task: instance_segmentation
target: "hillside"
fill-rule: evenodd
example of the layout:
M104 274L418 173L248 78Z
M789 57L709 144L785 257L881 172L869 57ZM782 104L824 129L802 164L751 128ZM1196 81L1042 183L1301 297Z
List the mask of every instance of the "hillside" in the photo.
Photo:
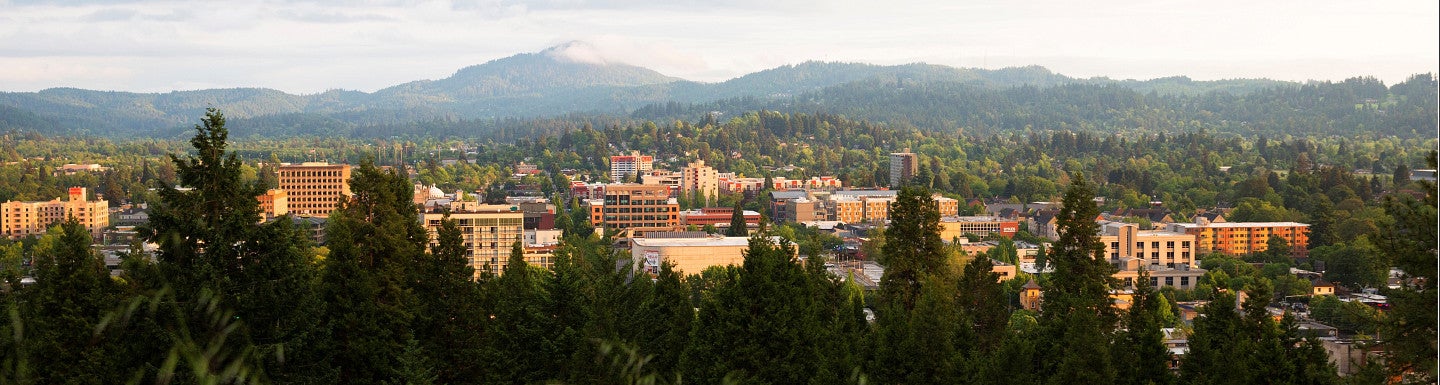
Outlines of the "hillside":
M574 115L625 116L648 119L695 119L702 112L765 109L840 113L863 119L914 124L926 128L978 127L999 129L1054 128L1114 125L1116 112L1147 122L1118 124L1129 129L1174 129L1175 117L1220 125L1267 119L1256 112L1291 114L1324 106L1329 120L1317 124L1323 130L1344 130L1343 126L1388 127L1384 106L1402 104L1404 116L1432 114L1434 109L1386 94L1383 83L1378 94L1338 94L1319 102L1287 93L1311 87L1329 93L1329 83L1305 85L1268 80L1195 81L1182 76L1149 80L1077 79L1034 66L991 70L958 68L920 63L888 66L814 61L768 69L718 83L695 82L667 76L643 67L601 60L585 42L571 42L534 53L520 54L464 68L443 79L410 81L370 93L340 90L308 95L295 95L271 89L242 88L148 93L135 93L58 88L29 93L0 93L0 129L107 136L168 136L183 133L207 107L218 107L253 135L286 136L381 130L376 127L404 127L432 121L526 119ZM1379 101L1373 111L1338 108L1368 101ZM1434 88L1412 87L1433 100ZM1405 133L1414 127L1383 128L1383 132ZM1357 114L1377 115L1370 118L1350 118ZM1104 93L1104 100L1088 100Z

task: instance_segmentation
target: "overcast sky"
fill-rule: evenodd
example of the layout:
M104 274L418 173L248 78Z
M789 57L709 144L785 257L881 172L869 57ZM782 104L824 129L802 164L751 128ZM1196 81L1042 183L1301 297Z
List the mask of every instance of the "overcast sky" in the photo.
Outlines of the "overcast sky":
M153 92L226 87L269 87L293 93L313 93L335 88L371 91L412 80L444 78L464 67L577 39L591 44L595 58L644 66L668 75L699 81L721 81L759 70L811 60L897 64L917 62L981 68L1039 65L1068 76L1146 79L1180 74L1199 80L1231 78L1267 78L1285 80L1337 80L1369 74L1392 84L1416 73L1436 72L1440 56L1440 11L1435 0L1379 1L1287 0L1103 1L1097 3L999 0L897 1L756 0L586 1L437 0L433 1L366 0L265 1L55 0L0 0L0 91L33 91L54 87Z

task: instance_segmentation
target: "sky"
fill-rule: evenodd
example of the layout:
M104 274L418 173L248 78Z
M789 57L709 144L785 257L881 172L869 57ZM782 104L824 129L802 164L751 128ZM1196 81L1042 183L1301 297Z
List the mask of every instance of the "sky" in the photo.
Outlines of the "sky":
M539 1L491 0L309 0L208 1L134 0L0 0L0 91L34 91L55 87L142 92L261 86L303 95L337 89L371 91L415 80L444 78L464 67L573 41L587 42L582 59L640 65L671 76L700 81L722 81L756 71L813 60L894 64L921 62L971 68L1040 65L1067 76L1142 79L1182 75L1198 80L1253 78L1299 81L1375 76L1391 85L1417 73L1440 72L1440 1L1239 0L1107 0L1102 2L985 0L916 1L786 0L561 0Z

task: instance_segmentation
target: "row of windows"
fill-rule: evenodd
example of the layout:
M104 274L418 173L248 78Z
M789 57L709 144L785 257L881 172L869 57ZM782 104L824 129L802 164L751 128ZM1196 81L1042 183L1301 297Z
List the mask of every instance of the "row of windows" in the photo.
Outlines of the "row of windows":
M283 178L300 177L341 177L342 175L340 170L315 171L282 170L279 171L279 176Z

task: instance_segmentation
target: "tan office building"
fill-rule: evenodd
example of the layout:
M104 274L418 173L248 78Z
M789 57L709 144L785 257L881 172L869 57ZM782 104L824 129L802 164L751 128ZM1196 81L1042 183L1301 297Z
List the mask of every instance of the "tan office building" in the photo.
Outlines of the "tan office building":
M49 227L73 217L90 231L93 239L101 239L104 229L110 225L108 201L103 200L87 201L87 189L82 187L73 187L68 190L68 200L62 202L59 198L49 201L10 201L0 204L0 233L11 239L43 235Z
M501 274L508 261L511 249L515 241L523 239L524 231L523 227L524 213L514 206L508 205L485 205L472 202L454 202L449 206L450 218L457 221L468 258L477 278L486 271L496 275ZM427 230L432 248L438 244L438 231L445 216L442 210L437 209L420 214L420 219ZM527 256L527 262L538 266L549 267L548 255L536 253L532 262Z
M349 181L351 174L351 166L343 164L332 165L324 162L306 162L298 165L281 165L278 170L278 188L287 194L287 204L289 212L299 216L328 217L328 214L336 209L338 200L351 196Z
M704 202L715 202L718 198L719 189L718 174L716 170L712 167L706 166L704 160L696 160L682 169L682 176L681 191L694 199L699 200L703 199Z
M257 197L261 211L262 216L262 220L268 220L288 213L288 195L284 190L276 189L270 189L264 194Z
M678 201L669 197L669 187L661 185L617 184L605 185L604 199L586 201L590 208L591 224L609 229L630 229L640 231L671 231L680 228Z
M659 271L661 262L668 261L674 264L674 270L682 274L697 274L712 266L742 265L744 260L743 251L748 248L748 237L729 237L717 235L697 237L661 238L633 238L631 250L634 268L640 271L655 273Z

